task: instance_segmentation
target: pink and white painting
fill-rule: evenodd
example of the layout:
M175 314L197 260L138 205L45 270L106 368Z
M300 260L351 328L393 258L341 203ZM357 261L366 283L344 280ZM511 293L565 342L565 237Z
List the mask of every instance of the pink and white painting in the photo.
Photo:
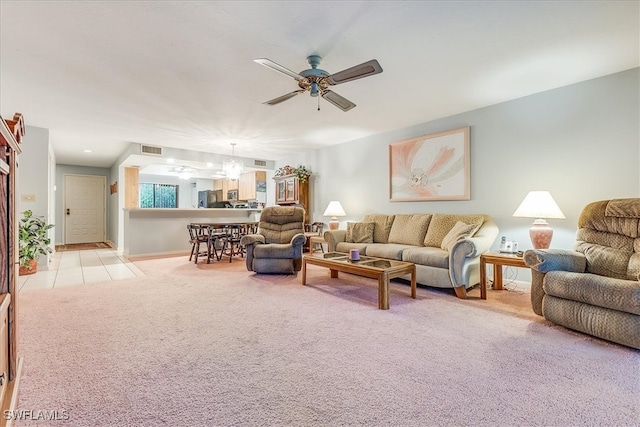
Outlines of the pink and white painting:
M390 201L470 200L469 145L469 127L465 127L434 134L426 135L390 144L389 149L390 173Z

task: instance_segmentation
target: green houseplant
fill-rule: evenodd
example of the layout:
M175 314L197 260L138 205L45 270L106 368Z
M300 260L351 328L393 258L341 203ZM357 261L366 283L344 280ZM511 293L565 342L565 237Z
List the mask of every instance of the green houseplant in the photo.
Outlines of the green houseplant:
M284 166L279 168L275 171L274 176L278 177L279 176L284 176L293 174L297 177L300 182L304 183L309 177L313 173L306 166L300 165L295 168L289 165Z
M29 274L34 274L37 270L37 260L40 254L45 255L53 252L50 246L51 239L48 236L48 231L55 225L46 223L42 217L33 216L32 210L25 210L19 225L19 255L20 275Z

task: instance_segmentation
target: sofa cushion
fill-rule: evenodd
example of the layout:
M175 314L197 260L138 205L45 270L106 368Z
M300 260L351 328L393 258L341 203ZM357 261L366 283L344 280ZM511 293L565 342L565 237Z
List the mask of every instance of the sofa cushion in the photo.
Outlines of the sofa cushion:
M395 216L396 215L374 214L365 215L363 222L375 222L374 230L374 234L373 243L388 243L388 239L389 235Z
M335 250L336 252L340 252L348 254L351 248L352 249L358 249L361 254L366 254L366 249L369 244L361 243L339 242L336 245Z
M378 244L375 243L367 245L365 254L368 256L390 259L398 260L402 260L402 252L415 246L396 244L389 243L383 244Z
M558 271L551 271L545 275L543 287L546 294L572 301L577 301L595 306L604 307L633 314L640 315L640 282L607 277L595 274Z
M348 222L347 225L346 242L353 243L373 243L373 238L375 222Z
M475 224L476 228L470 235L472 236L482 225L484 221L484 215L467 215L445 214L439 214L435 213L432 218L424 240L424 246L427 246L441 248L442 240L458 221L468 224Z
M451 253L451 250L457 241L465 238L470 236L474 232L476 231L476 224L467 224L463 222L458 221L454 226L447 234L443 239L441 244L441 248Z
M449 266L449 253L441 248L429 247L415 247L404 250L402 254L402 260L416 264L447 269Z
M422 246L431 218L431 214L396 214L389 235L388 242L392 243L416 246Z

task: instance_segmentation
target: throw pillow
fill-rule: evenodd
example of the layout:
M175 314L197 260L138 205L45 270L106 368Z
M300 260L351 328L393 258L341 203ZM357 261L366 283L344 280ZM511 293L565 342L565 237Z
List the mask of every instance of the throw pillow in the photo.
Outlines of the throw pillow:
M476 224L467 224L463 222L458 221L454 226L447 234L443 239L441 244L441 248L449 252L450 252L456 242L460 240L470 236L474 232L476 228Z
M364 216L363 222L371 222L375 223L374 230L374 243L388 243L388 239L389 235L395 216L396 215L374 214L370 214Z
M422 246L431 218L431 214L396 214L391 229L388 240L391 243L418 246Z
M468 215L446 214L441 214L435 213L433 216L424 240L424 246L433 247L441 247L442 240L458 221L468 224L476 224L476 229L471 235L475 234L475 231L480 228L484 221L483 215Z
M373 243L373 236L375 223L371 222L364 222L360 223L356 222L347 222L346 242L353 243Z

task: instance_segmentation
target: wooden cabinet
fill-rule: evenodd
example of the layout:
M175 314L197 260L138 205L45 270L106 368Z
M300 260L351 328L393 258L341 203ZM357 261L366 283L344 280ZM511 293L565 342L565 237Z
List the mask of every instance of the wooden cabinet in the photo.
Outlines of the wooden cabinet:
M228 201L228 197L227 194L229 190L238 190L238 180L230 180L223 178L214 180L214 190L222 190L222 202Z
M16 178L18 165L17 158L21 151L20 144L25 131L24 122L21 114L15 114L12 120L6 120L0 117L0 146L2 150L0 157L0 407L4 410L14 407L17 399L17 391L21 367L21 360L18 356L17 347L18 339L17 314L17 279L19 266L18 251L18 212L16 196L18 187Z
M256 200L258 187L261 182L266 182L266 172L262 171L257 171L253 172L248 172L241 174L239 181L238 179L239 200Z
M4 402L7 395L7 388L9 373L8 371L9 367L9 334L8 315L9 305L11 301L11 296L8 292L0 296L0 355L3 355L0 358L0 402Z
M283 176L274 177L276 188L276 204L281 205L294 205L298 204L305 208L305 223L309 223L309 215L310 211L309 200L309 181L302 182L294 175L287 175Z

